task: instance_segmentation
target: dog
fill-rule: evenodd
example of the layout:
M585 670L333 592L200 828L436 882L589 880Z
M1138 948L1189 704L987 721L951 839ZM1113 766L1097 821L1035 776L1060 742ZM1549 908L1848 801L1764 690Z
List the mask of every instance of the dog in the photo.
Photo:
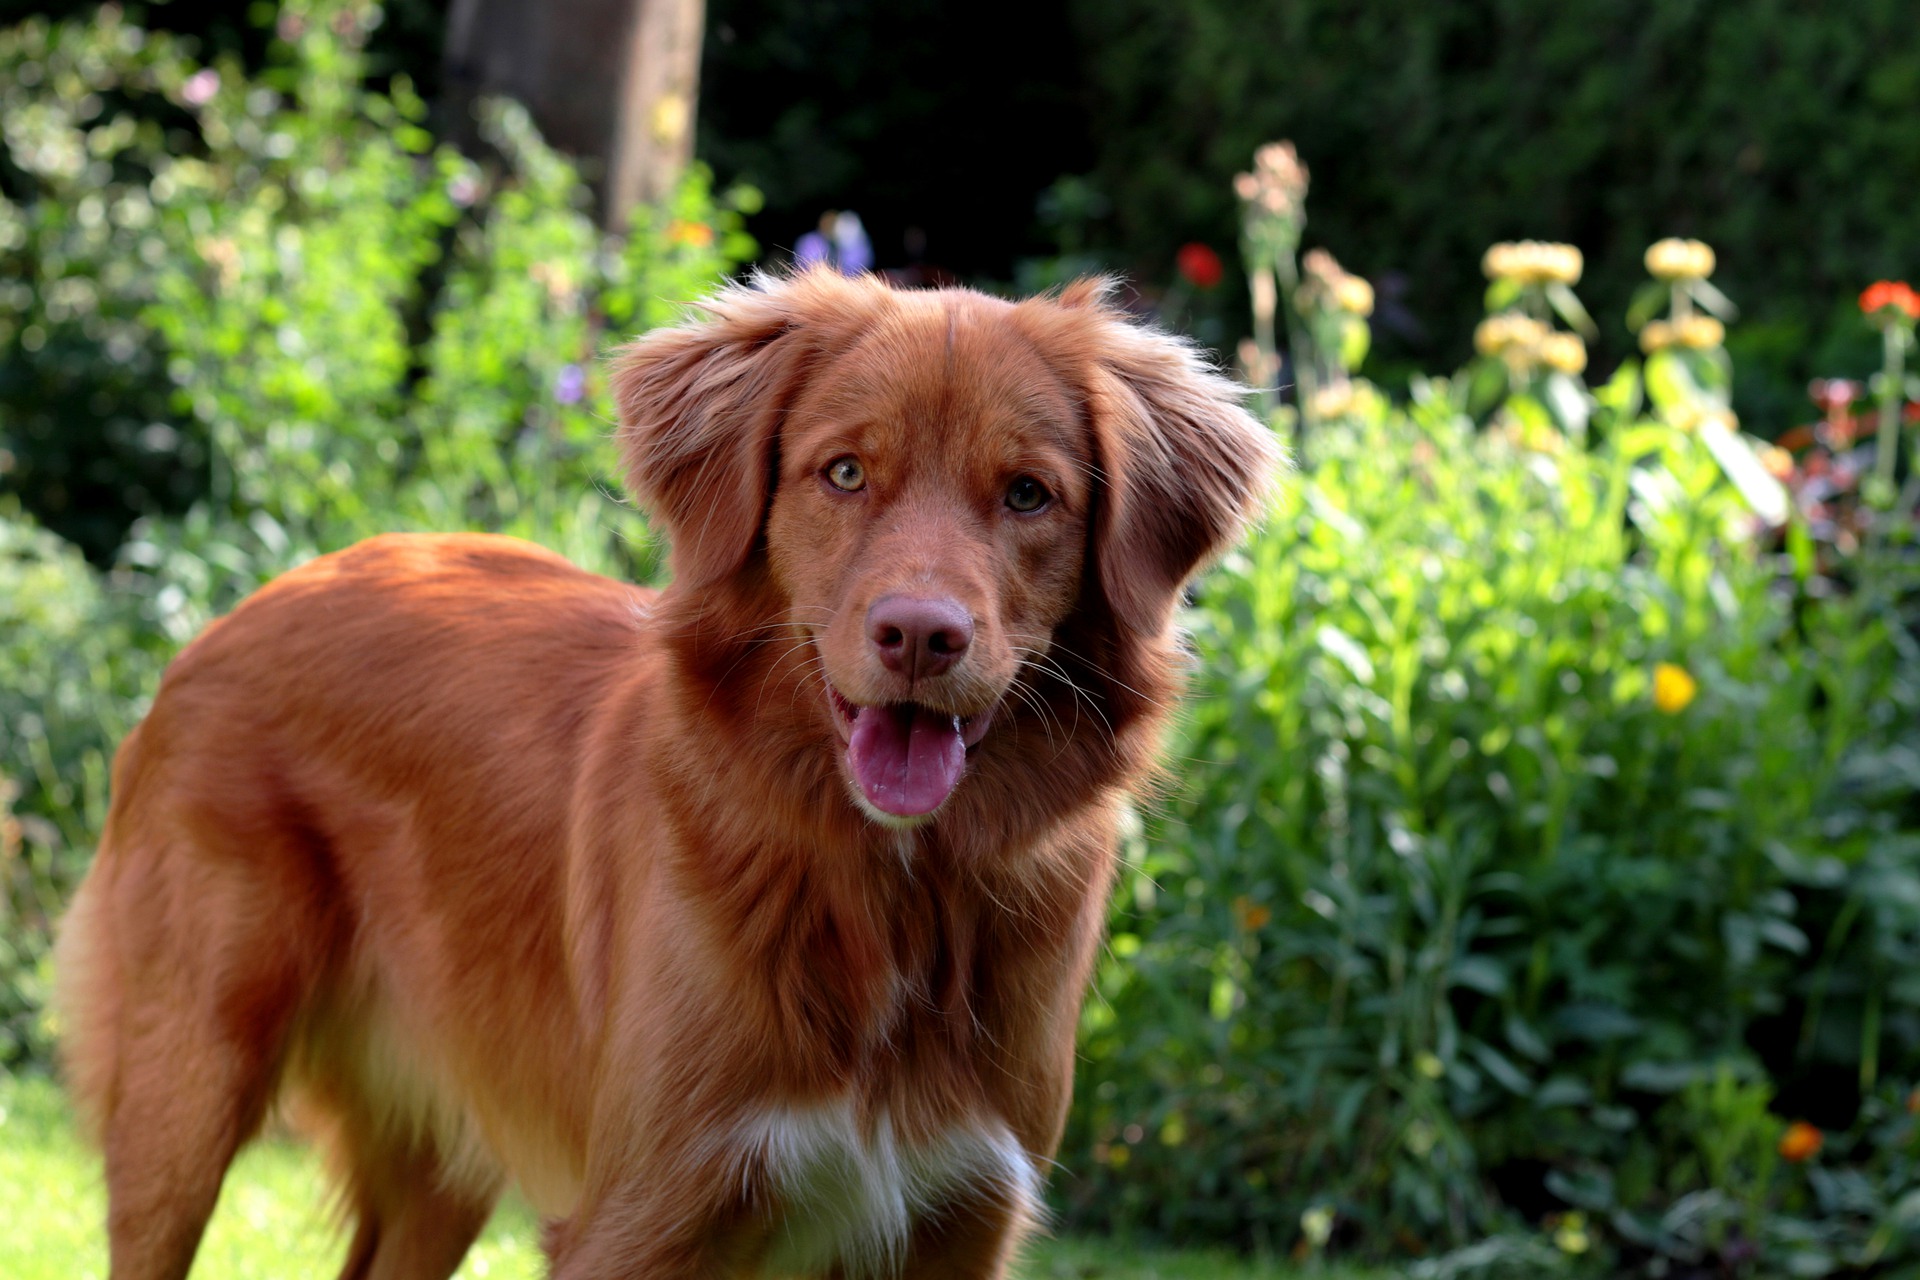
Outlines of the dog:
M1186 582L1253 519L1279 462L1274 438L1187 345L1121 314L1098 281L1017 303L956 289L910 292L818 270L723 288L686 324L649 333L615 353L609 370L628 485L670 542L671 583L658 592L592 575L537 547L492 535L387 535L317 559L272 581L182 650L113 763L111 815L57 944L65 1074L78 1111L104 1148L113 1280L185 1277L230 1160L280 1105L328 1151L352 1234L343 1277L448 1277L512 1183L543 1217L551 1274L564 1280L785 1275L999 1277L1031 1227L1070 1099L1077 1018L1100 938L1127 799L1151 778L1183 669L1174 616Z

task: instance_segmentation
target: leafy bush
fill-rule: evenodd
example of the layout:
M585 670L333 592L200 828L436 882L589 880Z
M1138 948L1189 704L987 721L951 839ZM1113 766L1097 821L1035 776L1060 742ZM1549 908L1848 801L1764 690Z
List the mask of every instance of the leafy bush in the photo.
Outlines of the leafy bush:
M1528 0L1423 6L1339 0L1071 0L1097 160L1088 178L1113 206L1097 244L1163 280L1183 239L1230 245L1235 226L1225 181L1265 137L1292 136L1325 179L1313 219L1319 238L1344 261L1369 263L1392 283L1398 318L1379 335L1391 351L1454 362L1464 358L1477 288L1473 267L1488 241L1527 234L1574 242L1587 251L1598 309L1619 317L1639 279L1640 250L1662 235L1698 235L1721 247L1730 289L1749 312L1736 347L1750 415L1780 430L1809 376L1870 368L1872 346L1840 319L1844 294L1903 267L1898 255L1920 240L1920 136L1904 126L1920 103L1920 26L1903 0L1868 0L1840 9L1715 0L1681 6L1629 0L1594 8ZM1607 367L1632 349L1624 329L1610 325L1597 357Z
M45 1050L37 1015L46 993L40 963L50 928L105 814L110 748L133 724L160 668L159 644L139 626L129 602L115 595L73 547L0 504L0 1066Z
M100 537L115 566L104 575L14 506L0 510L0 777L11 780L20 836L0 866L0 1065L44 1051L44 1029L35 1022L49 922L83 864L103 814L108 753L141 712L166 655L257 585L301 560L386 529L490 529L535 539L591 568L645 579L657 560L639 516L614 495L607 438L613 415L596 357L607 342L668 319L755 251L740 226L758 195L742 188L715 199L706 172L694 169L666 207L639 211L626 239L605 241L587 216L587 195L572 167L540 141L520 107L491 103L481 123L495 156L483 165L436 144L421 126L426 109L401 80L384 93L363 89L358 50L369 5L286 5L305 17L267 75L250 81L233 62L205 68L105 10L90 24L31 23L0 34L0 86L11 175L32 175L24 197L0 199L0 241L32 288L0 296L0 389L31 401L49 377L102 387L114 407L167 418L83 437L79 457L99 446L117 483L137 472L117 448L156 446L188 507L131 499L139 518L116 553L112 528ZM61 464L66 408L0 418L0 456L16 459L27 497L45 499Z
M1069 1214L1075 1221L1274 1247L1449 1251L1430 1274L1536 1274L1562 1266L1793 1265L1807 1275L1920 1255L1913 1138L1835 1140L1846 1168L1782 1166L1783 1111L1838 1132L1886 1131L1887 1083L1920 1074L1920 832L1915 821L1920 665L1899 606L1909 564L1891 555L1857 565L1852 593L1821 576L1800 515L1786 530L1787 557L1766 555L1755 508L1790 510L1732 424L1719 340L1656 353L1590 392L1542 313L1499 312L1483 357L1455 380L1417 380L1404 408L1357 381L1279 421L1307 434L1308 459L1267 528L1208 581L1190 618L1199 658L1193 709L1177 750L1186 780L1161 829L1139 838L1083 1032L1084 1061L1069 1139ZM1506 1230L1516 1218L1547 1224L1549 1240ZM1497 282L1490 306L1527 304Z

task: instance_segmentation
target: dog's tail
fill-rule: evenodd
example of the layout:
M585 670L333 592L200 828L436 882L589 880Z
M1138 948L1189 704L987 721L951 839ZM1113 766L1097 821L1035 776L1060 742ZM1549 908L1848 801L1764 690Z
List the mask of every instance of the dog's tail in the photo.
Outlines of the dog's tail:
M110 920L107 874L108 846L104 839L101 850L60 925L54 952L54 1020L65 1084L82 1130L96 1144L101 1141L112 1104L118 1065L117 1030L120 1020L121 978Z
M54 984L51 1007L63 1078L81 1130L96 1144L102 1143L116 1092L120 1053L119 1039L125 983L112 915L112 882L118 861L114 840L115 820L109 813L93 863L60 923L53 954ZM114 782L117 795L126 768L138 749L139 726L126 736L115 758Z

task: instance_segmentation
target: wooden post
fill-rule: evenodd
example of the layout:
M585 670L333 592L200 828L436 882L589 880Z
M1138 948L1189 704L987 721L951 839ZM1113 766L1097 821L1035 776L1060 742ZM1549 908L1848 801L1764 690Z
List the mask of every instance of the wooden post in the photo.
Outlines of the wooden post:
M599 195L601 222L615 230L623 228L633 204L655 201L670 191L691 155L704 17L704 0L453 0L446 37L446 114L453 137L469 145L475 138L470 106L478 96L504 95L525 103L548 142L575 158Z

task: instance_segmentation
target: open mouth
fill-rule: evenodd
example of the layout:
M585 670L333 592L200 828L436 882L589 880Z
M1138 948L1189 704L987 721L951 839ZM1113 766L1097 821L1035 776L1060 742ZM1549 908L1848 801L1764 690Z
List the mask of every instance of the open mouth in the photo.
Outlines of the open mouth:
M929 815L948 798L964 774L967 752L983 738L995 713L993 707L966 718L911 702L870 706L855 705L829 683L827 690L835 721L847 745L846 756L852 775L869 803L886 814L907 818Z

